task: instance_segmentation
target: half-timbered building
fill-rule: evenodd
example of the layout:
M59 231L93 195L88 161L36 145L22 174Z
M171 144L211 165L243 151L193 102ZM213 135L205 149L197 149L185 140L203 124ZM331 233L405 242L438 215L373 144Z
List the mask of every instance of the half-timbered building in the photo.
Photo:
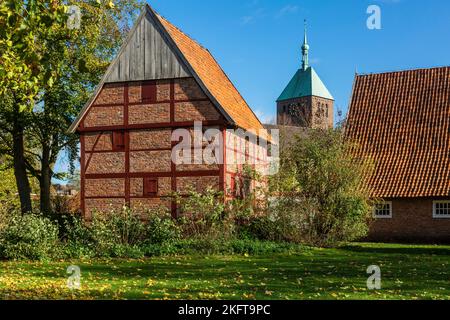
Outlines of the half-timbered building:
M243 190L235 190L242 185L244 164L267 163L266 144L262 143L268 140L261 123L209 51L193 40L147 5L134 26L115 60L111 64L92 98L86 105L69 130L80 134L81 148L81 205L85 218L90 219L93 212L118 209L126 205L135 210L144 210L162 206L170 208L176 214L176 206L169 196L175 192L182 194L192 190L203 191L209 188L224 192L228 198L238 195ZM192 140L177 134L180 129L185 129L192 133L199 124L204 130L213 129L220 133L220 152L215 152L216 163L202 161L202 152L190 155L193 161L185 163L173 161L174 150L182 140ZM209 143L200 137L202 149ZM236 129L241 129L246 135L236 134ZM239 162L239 158L244 158L245 163ZM173 141L174 136L180 140Z

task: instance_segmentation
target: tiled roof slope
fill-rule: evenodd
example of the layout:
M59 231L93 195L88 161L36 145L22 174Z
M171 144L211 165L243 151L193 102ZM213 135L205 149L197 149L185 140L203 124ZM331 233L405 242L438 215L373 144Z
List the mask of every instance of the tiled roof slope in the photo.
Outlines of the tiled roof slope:
M237 126L247 130L253 130L257 131L264 128L261 123L225 73L214 58L209 51L201 46L164 18L156 14L160 21L184 56L197 74L206 87L233 120Z
M450 144L450 67L398 72L356 76L346 130L346 136L359 144L360 155L368 156L374 161L375 171L369 181L374 197L385 198L410 197L450 197L450 162L449 158Z

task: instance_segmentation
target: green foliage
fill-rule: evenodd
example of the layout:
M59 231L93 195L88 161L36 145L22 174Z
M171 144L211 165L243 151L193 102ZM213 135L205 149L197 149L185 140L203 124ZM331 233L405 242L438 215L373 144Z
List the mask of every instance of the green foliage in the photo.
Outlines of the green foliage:
M56 162L61 152L65 152L72 172L78 156L78 137L66 131L85 103L118 50L142 1L138 0L82 0L76 1L32 0L28 1L14 0L0 1L0 156L6 155L15 165L16 175L21 176L18 186L23 212L31 210L27 174L39 180L41 195L40 199L42 212L51 212L50 193L51 178L62 179L63 175L53 171ZM79 6L82 15L80 29L68 29L67 24L67 10L70 3Z
M17 106L19 113L33 107L31 103L39 92L42 87L53 84L58 65L49 57L57 51L61 53L62 47L57 48L52 40L61 36L61 30L65 25L67 19L65 6L58 1L44 0L40 1L32 0L28 1L4 0L0 4L0 95L12 91L16 98Z
M58 226L50 220L40 215L31 214L23 215L13 213L1 218L6 220L0 228L0 257L4 259L19 260L25 259L36 260L48 260L58 255Z
M208 189L205 193L199 193L192 190L188 192L186 196L174 195L180 209L181 218L179 220L183 232L183 236L187 238L205 238L216 239L224 237L230 237L234 231L234 220L225 209L225 205L223 199L223 194L214 190Z
M125 207L121 211L117 212L115 211L104 213L94 213L92 221L88 227L93 244L97 256L116 257L121 257L122 255L134 250L137 246L145 240L146 229L140 215Z
M63 249L64 256L68 258L90 258L96 256L96 252L95 241L92 235L90 228L80 216L72 215L64 215L59 221L59 234L60 244Z
M147 225L146 226L146 241L145 241L147 245L160 245L173 242L181 238L181 229L174 220L166 209L154 210L156 211L149 212Z
M342 134L339 130L311 130L306 137L298 137L295 142L283 152L280 172L271 181L271 194L269 195L268 214L264 219L258 221L259 233L264 234L274 241L282 239L287 241L302 242L318 246L334 246L342 242L350 241L361 238L367 234L369 221L371 216L370 194L364 183L364 179L370 172L370 167L366 161L353 158L351 151L353 146L344 141Z
M7 211L14 210L20 206L19 197L16 195L17 191L16 183L13 170L11 169L2 169L0 166L0 205L3 210Z

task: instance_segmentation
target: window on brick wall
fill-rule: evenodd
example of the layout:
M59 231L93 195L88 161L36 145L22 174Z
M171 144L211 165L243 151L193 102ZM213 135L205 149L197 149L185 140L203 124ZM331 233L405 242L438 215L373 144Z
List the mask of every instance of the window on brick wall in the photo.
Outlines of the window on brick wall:
M156 178L145 178L144 181L144 196L147 197L157 197L158 193L158 179Z
M112 134L113 150L116 151L121 151L125 150L125 132L121 131L116 131L118 132L113 132Z
M231 178L230 185L230 194L233 196L237 195L236 194L236 179L233 175Z
M392 211L392 202L381 202L383 203L376 204L374 208L374 215L373 213L374 218L379 219L388 219L392 218L393 214L392 216L393 209Z
M433 204L433 218L437 219L441 219L444 218L449 219L450 217L450 201L434 201Z
M157 101L157 88L155 83L153 83L149 82L151 83L146 83L142 84L142 102L145 103L153 103Z

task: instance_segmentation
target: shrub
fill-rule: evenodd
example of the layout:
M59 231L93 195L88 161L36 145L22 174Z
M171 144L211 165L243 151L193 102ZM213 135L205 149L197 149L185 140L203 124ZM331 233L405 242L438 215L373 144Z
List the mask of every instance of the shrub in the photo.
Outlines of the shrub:
M356 159L353 155L354 146L344 140L342 133L338 130L310 130L306 136L298 137L293 144L282 153L280 170L278 174L271 179L271 196L273 201L268 205L266 220L258 221L257 234L266 236L272 240L284 240L296 242L302 242L316 246L335 246L342 242L352 241L365 236L368 230L368 223L371 217L370 193L365 183L365 177L371 173L371 168L365 159Z
M6 221L0 231L0 256L5 259L18 260L47 260L59 256L58 235L58 225L41 215L33 214L22 215L14 213L5 217Z
M226 211L222 193L209 189L204 193L200 193L193 191L189 191L187 196L183 197L178 195L175 197L180 208L181 216L178 222L182 230L182 233L185 238L205 238L214 239L227 238L233 235L235 223L234 218Z
M148 213L148 222L146 228L146 241L145 241L147 245L154 244L163 244L172 242L180 239L181 235L181 229L166 209L161 208Z
M97 256L106 257L128 257L126 253L131 252L135 255L137 249L140 244L144 242L146 233L146 228L140 215L125 206L120 212L113 211L105 213L94 213L92 223L88 226L89 230L88 237L92 241L92 245L96 252Z
M96 255L95 242L90 229L81 216L75 215L68 215L62 217L60 221L60 239L62 243L65 257L73 259L94 257Z

